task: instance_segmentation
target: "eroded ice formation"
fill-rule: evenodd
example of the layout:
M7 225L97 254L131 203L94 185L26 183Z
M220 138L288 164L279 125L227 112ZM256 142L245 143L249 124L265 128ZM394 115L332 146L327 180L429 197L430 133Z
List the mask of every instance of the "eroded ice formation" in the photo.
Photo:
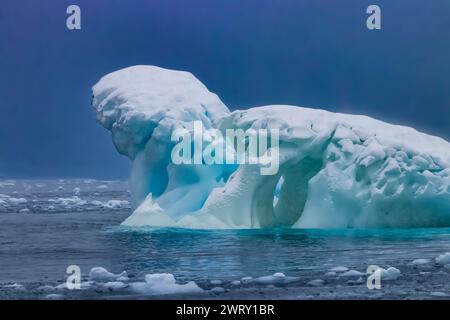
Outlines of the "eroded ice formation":
M132 226L174 226L198 228L255 228L279 226L290 226L300 228L376 227L417 227L450 226L450 144L441 138L421 133L412 128L390 124L364 116L334 113L322 110L282 105L265 106L232 112L191 73L164 69L152 66L135 66L107 74L93 88L93 102L99 123L112 132L113 141L118 151L133 160L131 182L135 212L122 224ZM217 128L223 132L227 129L278 129L280 137L279 150L279 172L274 175L261 175L258 164L222 165L173 165L170 152L176 143L170 139L174 129L183 128L192 131L192 121L201 121L205 128Z

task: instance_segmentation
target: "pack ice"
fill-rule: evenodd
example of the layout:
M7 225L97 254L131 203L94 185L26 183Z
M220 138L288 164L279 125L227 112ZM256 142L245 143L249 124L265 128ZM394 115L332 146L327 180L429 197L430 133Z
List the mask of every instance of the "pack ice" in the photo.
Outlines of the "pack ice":
M366 116L334 113L322 110L283 105L272 105L231 112L220 99L189 72L169 70L153 66L134 66L105 75L93 88L93 104L98 122L112 133L113 141L118 151L132 160L131 184L135 211L122 224L129 226L169 226L193 228L257 228L283 226L299 228L429 227L450 225L450 144L441 138L421 133L412 128L390 124ZM171 161L171 150L177 142L171 141L171 133L178 128L192 129L192 121L201 121L204 128L216 128L223 132L228 128L278 129L280 138L279 149L279 170L277 175L261 175L259 165L249 164L233 165L222 164L174 165Z

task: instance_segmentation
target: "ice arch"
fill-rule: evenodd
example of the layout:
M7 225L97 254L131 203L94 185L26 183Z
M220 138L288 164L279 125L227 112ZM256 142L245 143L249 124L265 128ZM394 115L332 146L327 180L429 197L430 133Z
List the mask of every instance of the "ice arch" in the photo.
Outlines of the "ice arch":
M322 110L280 105L266 106L231 112L221 101L190 73L170 70L149 66L136 66L114 72L102 78L93 88L93 104L96 110L98 122L111 131L116 149L133 161L131 180L136 210L123 224L133 226L175 226L197 228L255 228L279 226L289 226L301 228L375 227L419 227L450 226L450 144L443 139L418 132L412 128L390 124L364 116L333 113ZM279 156L280 166L277 175L261 176L259 165L175 165L171 163L170 152L175 144L170 140L171 132L177 128L192 130L191 121L202 121L204 128L216 128L224 132L227 128L242 129L278 129L280 134Z

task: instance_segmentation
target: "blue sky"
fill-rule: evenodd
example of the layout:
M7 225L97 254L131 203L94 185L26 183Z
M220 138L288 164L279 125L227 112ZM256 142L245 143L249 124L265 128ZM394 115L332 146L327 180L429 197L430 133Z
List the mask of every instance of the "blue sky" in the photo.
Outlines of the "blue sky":
M325 108L332 111L365 114L388 121L413 126L424 131L450 139L450 2L446 0L391 0L387 1L323 0L94 0L42 0L5 0L0 7L0 177L64 177L127 178L130 162L115 151L109 133L97 124L90 104L91 88L102 75L121 68L138 64L150 64L193 72L211 91L215 91L231 109L270 104L290 104ZM369 4L378 4L382 10L382 31L370 31L365 28L366 9ZM66 9L69 4L78 4L82 11L82 31L66 30Z

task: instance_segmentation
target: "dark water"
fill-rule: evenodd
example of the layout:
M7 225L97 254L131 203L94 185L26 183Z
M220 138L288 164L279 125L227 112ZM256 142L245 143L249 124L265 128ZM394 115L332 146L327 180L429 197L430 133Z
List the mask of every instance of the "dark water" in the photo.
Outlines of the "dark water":
M213 230L157 229L148 228L132 229L118 226L131 212L130 205L124 202L117 208L105 208L94 201L105 203L109 200L126 200L130 197L125 183L72 180L68 181L14 181L7 185L1 185L0 194L15 198L0 204L0 284L12 283L59 282L64 280L66 268L70 265L79 265L83 274L87 275L92 267L101 266L116 273L126 270L131 277L141 279L147 273L171 272L180 281L195 281L200 284L213 279L232 281L246 276L259 277L281 272L289 276L298 276L305 279L321 277L333 267L343 266L364 272L369 265L392 266L399 268L404 276L410 271L419 274L421 270L411 271L409 266L412 260L420 258L430 259L435 272L439 270L434 264L434 258L450 250L450 229L424 229L332 230L305 230L283 229L257 230ZM59 197L74 200L72 204L50 201ZM78 195L73 199L75 191Z

